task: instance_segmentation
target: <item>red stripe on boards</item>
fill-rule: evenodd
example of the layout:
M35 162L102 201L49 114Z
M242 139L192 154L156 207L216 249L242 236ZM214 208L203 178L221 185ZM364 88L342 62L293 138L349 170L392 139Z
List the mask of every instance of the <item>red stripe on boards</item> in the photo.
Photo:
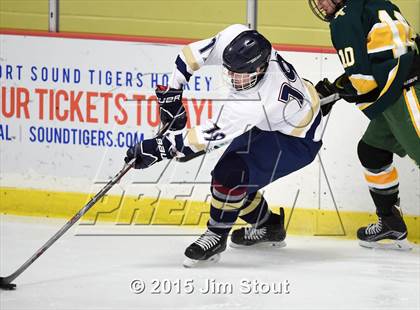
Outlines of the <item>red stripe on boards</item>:
M163 37L136 36L130 35L104 34L69 32L52 32L37 30L16 29L0 28L0 34L7 35L29 36L40 37L66 38L71 39L82 39L97 40L114 41L137 42L165 44L185 45L200 39L175 38ZM282 51L318 53L336 54L335 50L331 47L302 45L280 44L273 44L273 48Z

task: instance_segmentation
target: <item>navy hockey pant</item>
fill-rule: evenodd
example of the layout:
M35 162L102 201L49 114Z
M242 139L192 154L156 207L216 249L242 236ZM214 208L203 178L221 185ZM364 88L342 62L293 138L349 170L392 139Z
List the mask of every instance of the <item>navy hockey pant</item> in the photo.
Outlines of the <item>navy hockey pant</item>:
M276 131L264 131L255 127L234 139L217 163L212 173L212 179L211 190L212 196L210 214L210 219L208 223L208 228L215 233L223 234L228 233L239 216L248 223L259 225L268 219L270 211L264 198L258 191L262 188L278 179L304 167L313 161L323 142L314 142L311 138L298 138L286 135Z

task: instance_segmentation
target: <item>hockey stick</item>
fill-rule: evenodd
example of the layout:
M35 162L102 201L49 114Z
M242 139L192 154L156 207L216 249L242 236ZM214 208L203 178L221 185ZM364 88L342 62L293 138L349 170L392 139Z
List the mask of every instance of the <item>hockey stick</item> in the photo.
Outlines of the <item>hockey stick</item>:
M37 259L50 247L65 233L85 214L116 184L120 181L125 174L133 167L136 159L134 157L130 162L124 165L123 169L118 172L91 200L68 221L58 232L54 235L19 268L15 272L10 275L6 277L0 277L0 289L7 290L14 290L17 286L11 282L15 279L22 273ZM165 133L169 127L171 123L168 123L158 132L157 137L159 137Z
M320 99L320 104L321 106L326 105L339 100L342 99L342 94L338 93L335 93L327 97L323 98Z
M230 143L229 141L229 143L225 143L220 145L214 146L212 148L208 148L204 150L199 151L195 153L190 154L183 157L176 158L176 161L181 162L187 162L193 159L201 156L205 154L210 153Z
M223 144L225 145L214 146L213 148L200 151L183 157L177 158L176 157L176 161L184 163L208 153L209 153L222 147L227 144ZM320 100L320 104L321 106L329 104L342 98L339 93L335 93L331 95Z

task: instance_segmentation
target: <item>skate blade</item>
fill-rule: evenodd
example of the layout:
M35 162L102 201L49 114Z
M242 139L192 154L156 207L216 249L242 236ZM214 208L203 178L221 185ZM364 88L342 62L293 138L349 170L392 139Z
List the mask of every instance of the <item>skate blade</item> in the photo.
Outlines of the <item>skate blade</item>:
M281 248L286 246L287 245L285 241L284 240L282 241L277 241L267 242L263 242L251 245L244 245L233 243L235 242L230 242L230 247L235 248Z
M366 248L380 249L391 250L407 251L412 249L413 247L407 239L399 240L395 240L385 239L387 240L383 240L374 242L362 241L364 240L359 240L359 245Z
M184 259L183 266L187 268L191 268L199 266L203 266L211 264L216 263L219 261L220 261L221 256L220 254L216 254L206 260L197 260L191 259L187 257Z

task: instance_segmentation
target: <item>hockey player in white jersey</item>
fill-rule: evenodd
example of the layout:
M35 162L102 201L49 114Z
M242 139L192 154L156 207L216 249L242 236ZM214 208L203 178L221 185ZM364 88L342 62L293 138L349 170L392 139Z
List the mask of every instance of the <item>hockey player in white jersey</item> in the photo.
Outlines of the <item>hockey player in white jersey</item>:
M136 157L135 168L144 169L163 159L190 157L221 145L230 144L212 171L210 217L206 232L185 250L186 260L183 265L190 266L201 261L217 261L226 247L228 235L238 216L251 226L232 231L231 246L285 245L284 212L282 208L279 215L271 212L264 197L259 190L281 177L296 171L312 162L321 146L322 116L319 98L313 85L299 77L293 66L284 60L263 35L242 25L232 25L211 38L192 43L184 47L175 60L175 67L168 87L159 86L156 91L161 109L161 120L163 124L170 123L169 131L162 137L145 140L127 150L126 163ZM229 96L217 116L203 125L186 130L186 113L182 103L182 89L194 72L207 65L223 66L224 75L230 86Z

